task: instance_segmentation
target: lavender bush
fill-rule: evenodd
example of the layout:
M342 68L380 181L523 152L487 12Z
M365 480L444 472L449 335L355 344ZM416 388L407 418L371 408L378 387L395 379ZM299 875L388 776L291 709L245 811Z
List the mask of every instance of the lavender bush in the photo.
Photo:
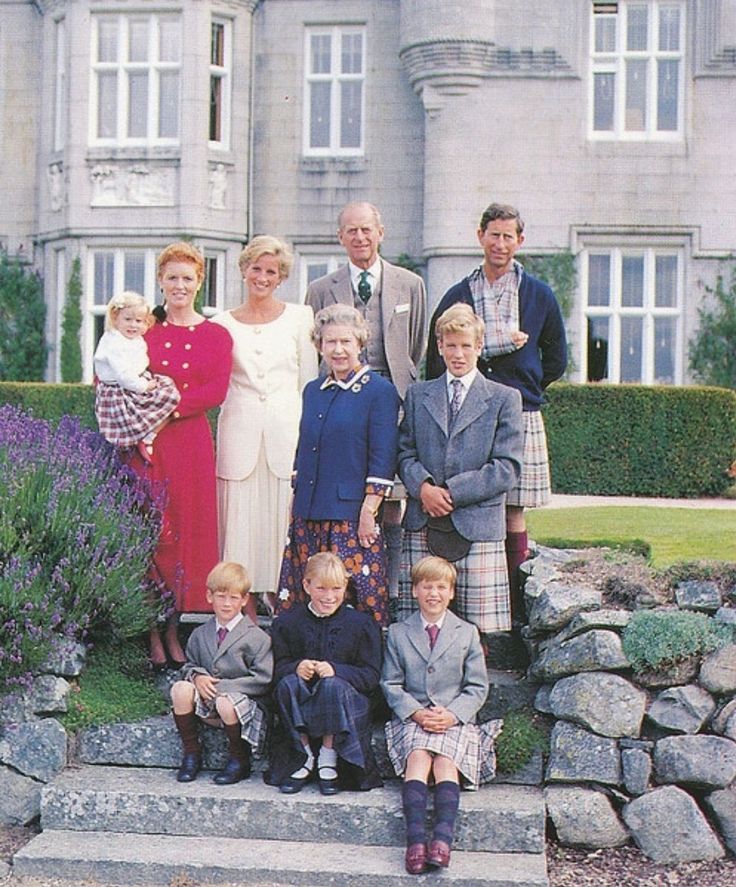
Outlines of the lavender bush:
M28 415L8 404L0 407L0 687L24 684L62 638L93 641L97 638L119 639L134 636L148 629L168 603L152 590L146 576L160 530L160 516L138 478L120 463L116 451L100 435L82 428L76 419L65 417L56 426Z

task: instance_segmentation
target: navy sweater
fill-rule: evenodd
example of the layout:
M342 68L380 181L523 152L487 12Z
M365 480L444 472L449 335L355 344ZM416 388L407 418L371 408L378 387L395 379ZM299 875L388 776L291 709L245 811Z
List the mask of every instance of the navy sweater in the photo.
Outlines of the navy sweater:
M521 349L486 360L479 360L478 367L487 378L515 388L521 392L525 412L539 410L544 400L544 391L549 384L563 376L567 363L566 335L559 305L550 287L543 282L524 272L522 276L519 293L519 326L530 338ZM439 353L434 331L437 320L445 310L455 303L463 302L475 307L467 277L448 290L435 311L430 324L426 371L427 380L438 377L445 372L444 362Z

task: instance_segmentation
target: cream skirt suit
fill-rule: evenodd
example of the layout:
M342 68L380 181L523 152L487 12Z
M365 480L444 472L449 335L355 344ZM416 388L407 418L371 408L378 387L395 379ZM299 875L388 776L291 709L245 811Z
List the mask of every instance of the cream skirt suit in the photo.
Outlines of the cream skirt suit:
M291 492L290 481L298 435L302 388L318 374L318 354L311 340L313 313L311 307L286 303L284 312L276 319L266 324L247 324L236 320L229 311L212 318L230 332L233 340L233 366L227 395L219 417L217 435L217 473L219 537L222 559L241 563L249 572L255 593L275 592L287 532Z

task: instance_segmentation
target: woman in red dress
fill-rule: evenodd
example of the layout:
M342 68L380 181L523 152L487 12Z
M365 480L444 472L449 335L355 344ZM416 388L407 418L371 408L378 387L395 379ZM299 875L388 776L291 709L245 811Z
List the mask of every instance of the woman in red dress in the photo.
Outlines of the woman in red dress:
M150 649L153 668L163 668L168 659L176 666L184 663L185 657L178 638L178 613L212 611L206 600L206 576L219 560L217 529L215 465L212 437L206 412L222 403L226 395L231 369L232 339L224 328L208 321L194 310L195 297L204 279L204 259L191 244L180 242L167 246L158 258L158 281L163 293L166 315L146 334L151 372L165 374L173 379L181 395L178 407L156 438L151 464L144 466L139 461L135 468L149 478L155 491L163 500L163 528L153 564L154 579L174 596L176 613L167 624L162 638L157 628L151 630Z

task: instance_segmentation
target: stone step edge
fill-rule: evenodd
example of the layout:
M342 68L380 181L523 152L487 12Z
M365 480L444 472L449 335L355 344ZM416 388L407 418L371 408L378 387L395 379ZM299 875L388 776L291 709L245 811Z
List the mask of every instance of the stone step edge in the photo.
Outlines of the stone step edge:
M176 782L171 771L165 770L89 766L68 770L42 790L41 823L44 830L147 833L179 835L219 833L226 837L265 840L292 839L291 821L301 822L303 840L318 843L334 838L368 846L383 845L401 846L405 840L399 783L365 792L346 792L324 799L314 784L307 785L299 795L284 795L259 780L242 782L231 786L215 786L204 772L196 782L183 785ZM545 808L543 792L536 788L489 785L476 792L462 792L457 829L457 848L469 851L515 853L543 853L545 844ZM212 820L212 809L217 811L217 820Z
M19 877L52 877L77 883L87 878L126 885L147 884L169 884L173 878L187 876L201 882L221 883L231 881L240 885L282 881L290 887L316 887L320 884L338 884L342 887L383 887L387 884L415 884L436 883L437 873L411 877L404 872L402 847L373 847L369 853L360 845L328 843L318 845L302 842L272 841L218 838L139 835L133 842L128 834L87 832L49 831L38 835L14 856L13 873ZM460 887L548 887L545 857L540 854L502 854L454 851L450 868L442 874L442 884Z

